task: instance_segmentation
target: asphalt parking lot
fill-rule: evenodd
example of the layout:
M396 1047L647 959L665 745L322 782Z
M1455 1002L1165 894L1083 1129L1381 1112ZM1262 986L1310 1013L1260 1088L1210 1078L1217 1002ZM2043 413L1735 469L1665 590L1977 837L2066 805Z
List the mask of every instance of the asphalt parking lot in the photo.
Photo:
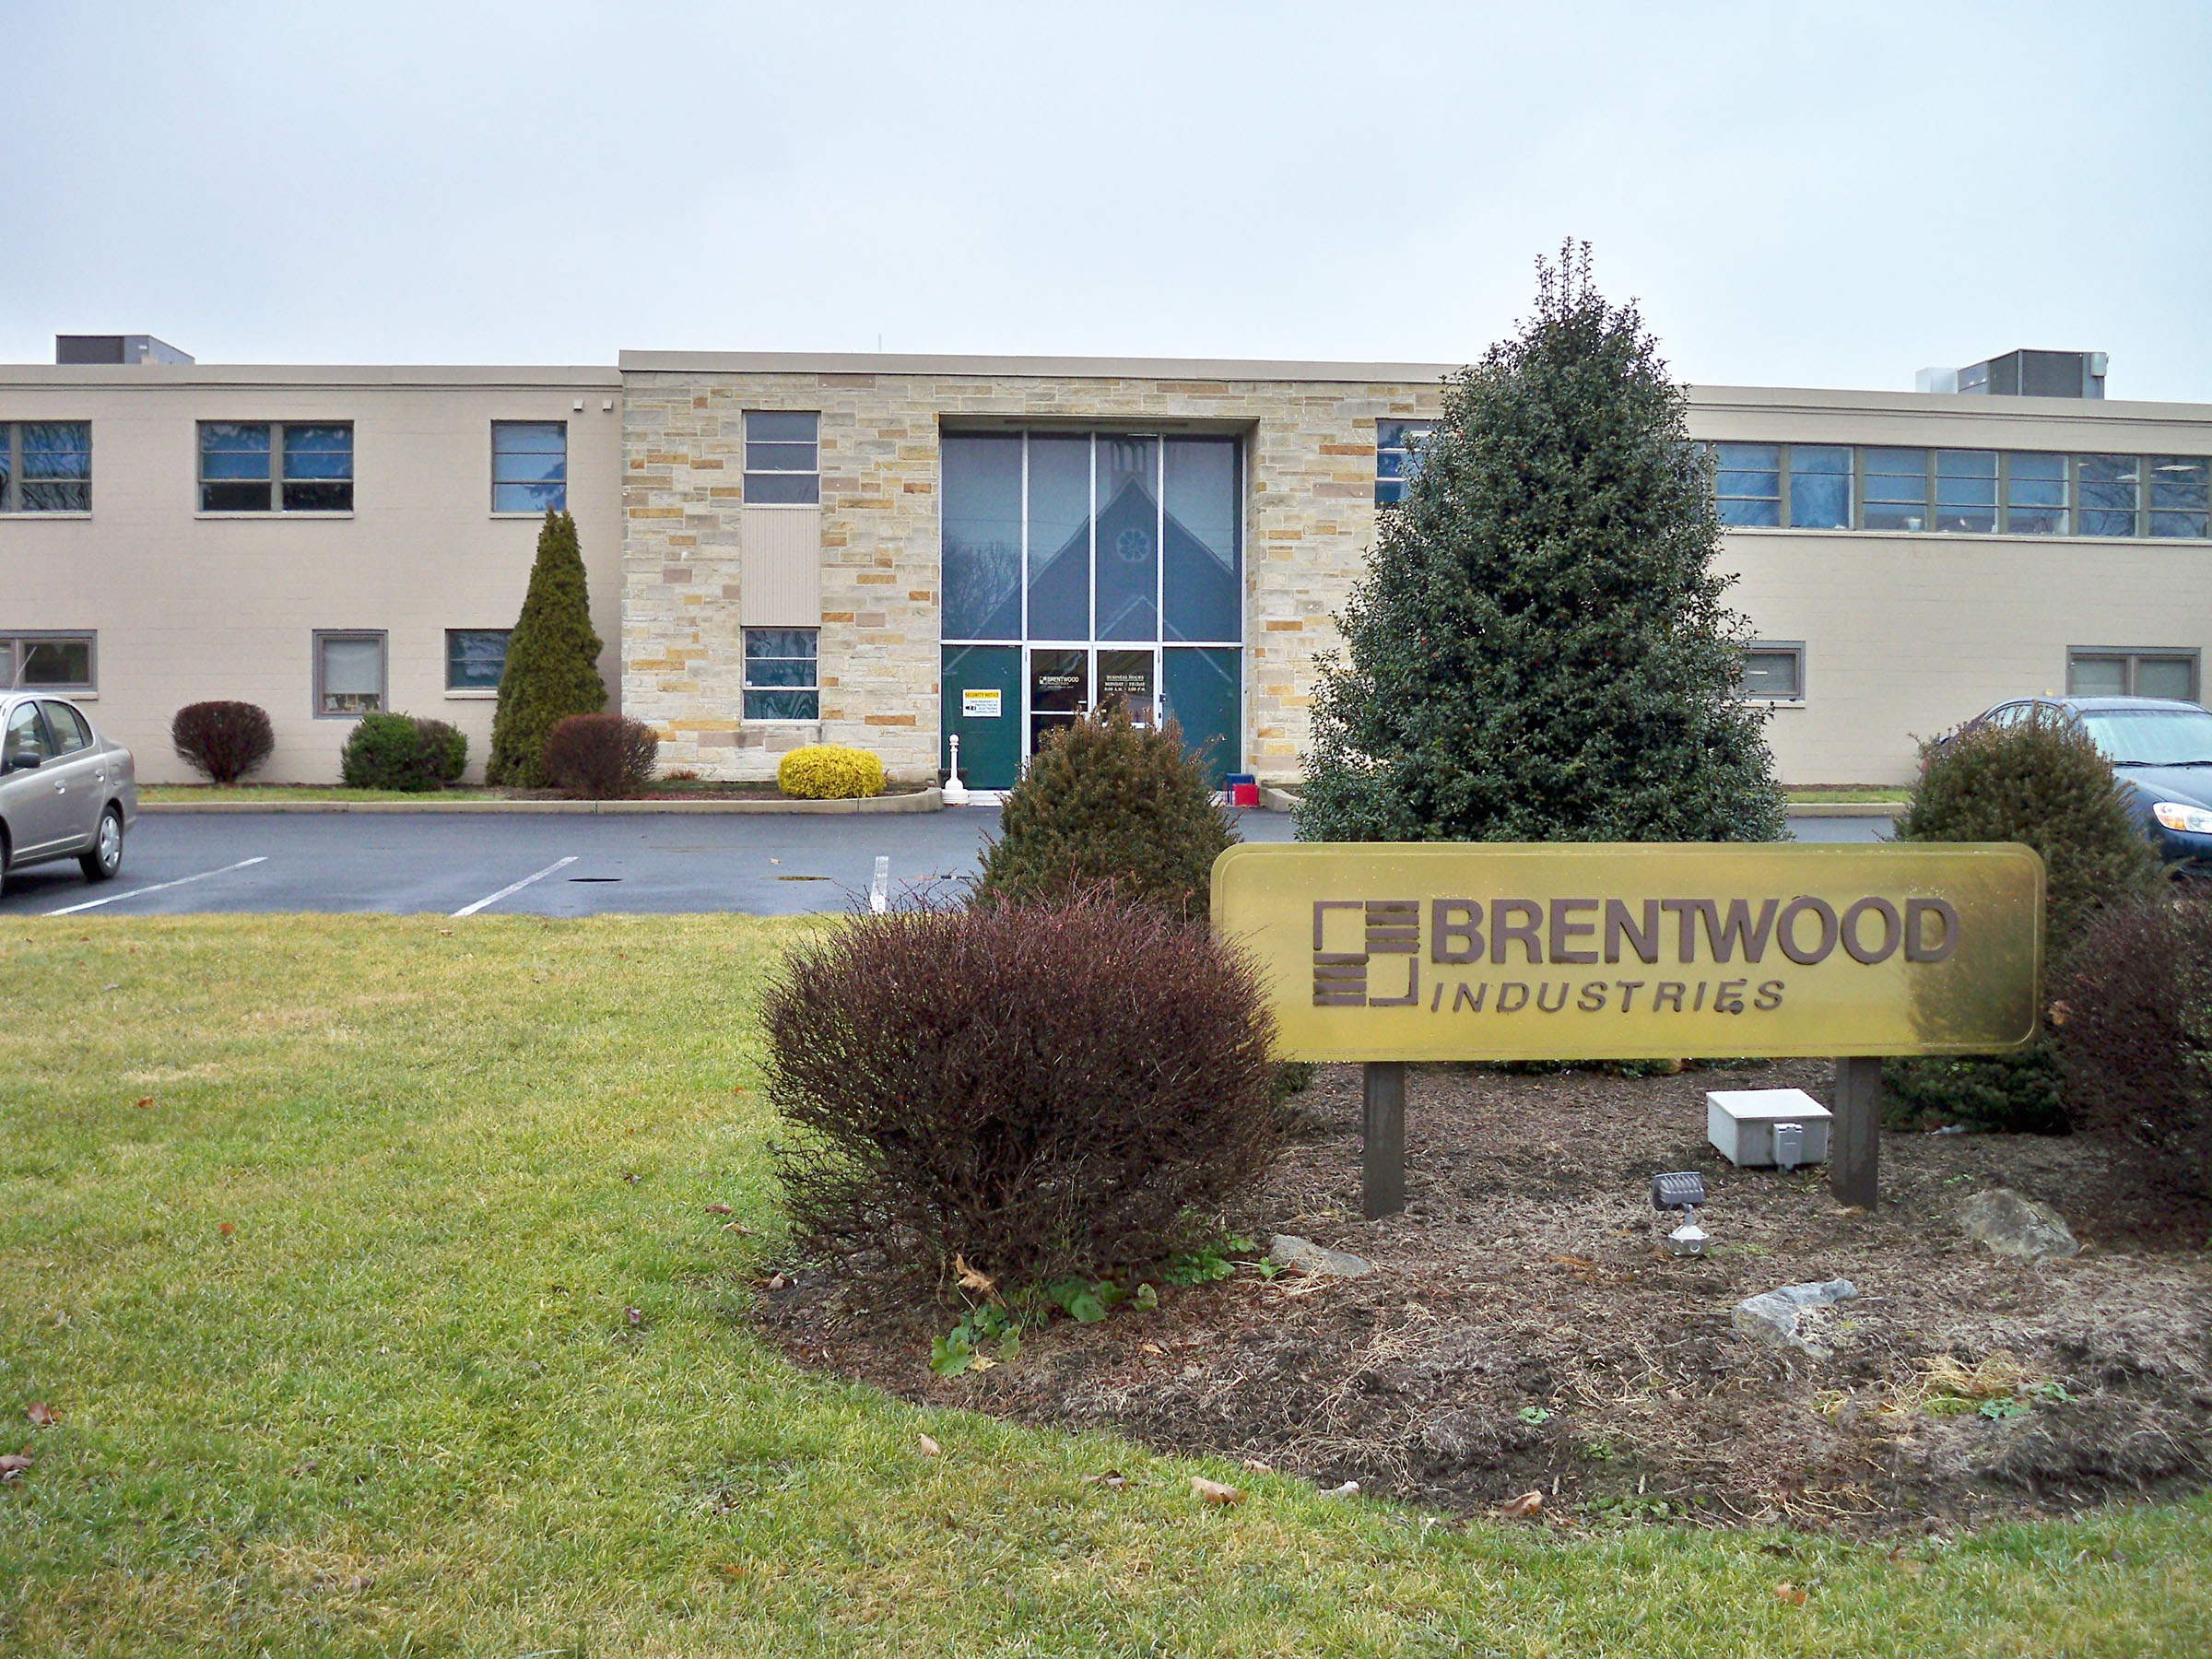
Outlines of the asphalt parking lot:
M877 856L888 856L893 894L954 882L975 870L982 843L998 827L995 807L965 807L924 814L812 816L370 813L143 814L129 839L122 876L100 887L85 883L74 860L9 873L0 915L146 915L212 912L337 912L571 916L607 912L782 914L845 910L865 902ZM1888 827L1884 818L1796 819L1792 827L1803 841L1871 841ZM1244 840L1271 842L1292 839L1288 815L1251 810L1238 815Z

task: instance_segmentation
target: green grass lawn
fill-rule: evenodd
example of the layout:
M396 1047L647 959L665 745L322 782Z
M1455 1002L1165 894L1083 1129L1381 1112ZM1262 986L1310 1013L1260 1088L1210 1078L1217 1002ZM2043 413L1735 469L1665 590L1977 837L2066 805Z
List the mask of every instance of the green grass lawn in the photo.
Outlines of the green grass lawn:
M1905 1553L1784 1535L1452 1526L1382 1506L1322 1499L1307 1482L908 1406L792 1369L745 1328L748 1280L776 1230L752 1012L761 970L801 922L649 918L225 918L6 923L0 951L0 1453L29 1447L36 1465L0 1491L0 1652L42 1654L1036 1654L2182 1655L2212 1651L2212 1503L2114 1511L2085 1524L2010 1526ZM1248 1487L1241 1508L1205 1509L1188 1492L1193 1471ZM1111 1466L1128 1475L1124 1490L1086 1481ZM1810 1590L1802 1606L1775 1596L1783 1579ZM726 1231L716 1201L762 1237Z
M1787 788L1784 794L1794 804L1886 803L1903 805L1909 797L1909 791L1903 787L1870 786L1808 786Z

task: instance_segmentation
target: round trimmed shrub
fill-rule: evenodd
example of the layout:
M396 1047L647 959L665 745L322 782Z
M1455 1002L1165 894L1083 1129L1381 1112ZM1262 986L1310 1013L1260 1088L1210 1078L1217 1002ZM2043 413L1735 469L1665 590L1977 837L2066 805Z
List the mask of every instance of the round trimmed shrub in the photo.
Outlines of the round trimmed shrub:
M795 1137L778 1158L794 1236L820 1254L847 1263L878 1259L893 1272L938 1280L956 1254L1006 1283L1144 1265L1218 1234L1219 1207L1254 1188L1280 1146L1269 1017L1256 968L1234 947L1158 910L1094 897L1062 904L857 915L796 946L762 996L770 1099Z
M265 711L252 703L231 700L209 700L184 706L173 716L171 736L176 753L218 785L227 785L263 764L274 750L273 726Z
M600 712L568 716L556 724L547 735L541 758L543 773L554 786L575 798L603 799L635 794L645 788L653 779L659 738L650 726L615 713Z
M1215 857L1239 839L1224 808L1218 803L1203 763L1186 751L1175 722L1158 729L1135 725L1118 699L1048 739L1002 805L1001 836L986 851L973 893L982 905L1057 900L1095 888L1202 922L1209 912L1211 871Z
M363 715L350 735L341 758L341 780L347 787L430 793L457 782L466 765L466 735L446 722L395 712Z
M789 751L778 765L777 782L782 793L790 798L817 800L866 798L883 794L887 779L880 759L867 752L837 745L809 745Z
M2134 819L2109 763L2086 734L2053 719L2006 727L1984 725L1923 747L1922 775L1896 830L1899 841L2021 842L2040 852L2047 871L2044 954L2048 978L2063 968L2085 927L2104 909L2139 902L2161 888L2160 863ZM1889 1061L1884 1067L1892 1123L1901 1126L1934 1118L1994 1130L2065 1133L2068 1126L2064 1083L2046 1032L2022 1052L1991 1057L1920 1057Z

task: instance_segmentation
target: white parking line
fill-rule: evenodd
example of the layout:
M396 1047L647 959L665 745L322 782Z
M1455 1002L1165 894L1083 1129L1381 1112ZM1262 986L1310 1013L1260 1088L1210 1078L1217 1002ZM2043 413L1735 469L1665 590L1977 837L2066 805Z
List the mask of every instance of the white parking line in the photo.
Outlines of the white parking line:
M108 895L46 912L50 916L64 916L143 895L189 884L265 862L265 855L256 855L219 868L169 881Z
M454 919L470 916L575 862L576 855L560 858L553 864L452 913Z

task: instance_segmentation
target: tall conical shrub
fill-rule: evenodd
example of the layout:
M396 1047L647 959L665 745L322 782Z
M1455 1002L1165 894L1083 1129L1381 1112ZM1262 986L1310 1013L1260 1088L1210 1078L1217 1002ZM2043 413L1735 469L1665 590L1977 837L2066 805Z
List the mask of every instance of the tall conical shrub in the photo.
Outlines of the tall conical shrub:
M1441 420L1418 446L1418 469L1403 505L1383 514L1374 559L1340 618L1349 657L1324 666L1297 829L1301 839L1341 841L1759 841L1779 839L1785 821L1759 712L1736 696L1746 624L1722 604L1727 580L1712 569L1721 543L1709 465L1686 431L1686 392L1671 379L1633 305L1610 307L1590 280L1587 250L1568 245L1556 265L1541 263L1535 316L1445 385Z
M547 510L525 598L510 641L498 696L487 780L493 783L541 788L548 782L542 762L543 746L553 726L567 716L599 712L607 696L596 665L603 644L593 629L589 614L586 578L574 521L568 512Z

